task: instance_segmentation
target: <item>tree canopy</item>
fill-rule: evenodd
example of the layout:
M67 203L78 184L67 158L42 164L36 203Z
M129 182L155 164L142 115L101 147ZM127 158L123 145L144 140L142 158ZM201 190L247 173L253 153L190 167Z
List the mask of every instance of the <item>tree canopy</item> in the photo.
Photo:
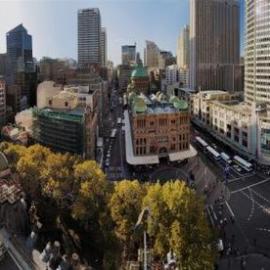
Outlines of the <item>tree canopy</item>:
M119 269L117 263L121 249L125 253L133 253L142 242L142 231L133 231L142 208L147 207L150 211L150 217L144 221L143 228L147 230L150 240L152 250L155 257L164 258L169 251L173 251L177 257L177 261L181 269L213 269L215 254L213 243L214 239L213 234L209 227L204 211L204 202L196 193L180 180L168 182L162 185L158 183L152 184L141 183L137 181L123 180L112 184L107 180L106 176L95 161L83 160L78 156L53 152L47 148L39 145L25 147L4 142L0 144L0 151L4 152L8 159L12 170L18 174L23 188L32 201L37 202L38 212L44 215L44 221L51 210L55 212L51 219L59 217L69 220L73 227L77 229L82 238L82 244L91 248L98 258L107 267L104 269Z

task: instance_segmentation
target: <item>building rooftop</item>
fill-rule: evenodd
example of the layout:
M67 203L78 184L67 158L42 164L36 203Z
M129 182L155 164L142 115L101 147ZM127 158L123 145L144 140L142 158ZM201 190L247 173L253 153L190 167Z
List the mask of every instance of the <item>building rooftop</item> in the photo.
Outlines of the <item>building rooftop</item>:
M133 92L131 92L128 96L128 100L130 108L133 114L142 114L140 113L149 114L174 113L181 111L185 111L188 110L188 105L186 101L182 100L175 96L169 96L161 92L157 92L156 94L152 94L149 96L147 96L143 94L138 95Z
M75 109L63 111L64 110L58 110L49 108L45 108L38 111L38 115L47 117L52 118L64 120L75 122L80 122L83 120L84 108L82 107L76 107Z
M137 65L137 67L132 71L131 78L147 78L148 76L146 69L141 65Z
M216 100L211 102L216 105L221 106L230 110L234 111L238 113L249 114L251 114L251 107L246 104L246 103L235 100L221 101Z

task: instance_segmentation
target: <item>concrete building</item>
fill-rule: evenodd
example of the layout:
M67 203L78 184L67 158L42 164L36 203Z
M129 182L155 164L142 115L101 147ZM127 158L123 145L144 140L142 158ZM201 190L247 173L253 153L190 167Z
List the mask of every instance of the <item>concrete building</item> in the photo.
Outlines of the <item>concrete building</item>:
M133 69L134 68L129 65L119 65L117 70L117 74L119 86L119 89L123 92L125 92L130 81L130 77L133 70Z
M265 103L270 104L269 86L270 82L269 69L270 63L270 59L268 47L270 46L269 37L270 39L269 18L265 16L270 12L270 1L246 0L246 40L245 63L245 100L250 106L252 102L259 103Z
M221 90L240 91L243 89L238 89L237 77L234 71L239 64L240 58L240 12L239 1L235 0L191 0L190 3L190 89L215 90Z
M189 60L190 41L189 26L187 25L185 25L180 34L178 39L177 46L177 65L179 69L182 68L188 68L190 59Z
M149 96L142 94L138 95L132 92L128 96L128 109L125 113L125 128L126 154L127 162L132 166L143 165L158 164L161 157L172 161L180 161L195 156L196 152L190 145L190 122L187 102L179 100L176 96L168 96L160 92L155 95L153 94Z
M130 65L130 66L135 64L136 62L136 44L134 45L126 45L122 46L122 65Z
M6 84L4 80L0 79L0 125L1 127L6 124Z
M70 78L74 77L76 73L76 64L75 60L71 59L54 59L46 57L43 57L39 62L38 67L39 65L39 72L38 77L40 81L42 81L49 80L54 81L60 84L64 84Z
M89 95L89 88L77 86L79 87L68 87L56 95L47 98L47 103L45 107L36 111L36 119L34 125L34 136L36 141L57 151L65 152L69 152L81 155L85 158L90 159L95 159L98 116L98 106L97 93L95 92Z
M150 41L146 41L146 47L144 50L144 65L148 67L149 68L158 68L159 66L159 59L160 51L158 47L154 42Z
M96 64L101 65L101 17L100 12L98 8L90 8L88 9L82 9L78 11L78 64L80 68L89 68L91 65Z
M107 64L107 36L106 29L107 28L103 27L101 29L101 64L104 68Z
M158 57L158 68L162 70L165 70L167 66L171 65L176 64L175 57L173 56L171 52L167 51L160 51Z
M8 58L6 53L2 53L4 54L0 54L0 76L5 76L7 75L8 67Z
M169 65L171 66L167 66L165 70L166 82L167 85L173 85L179 82L179 70L177 65Z

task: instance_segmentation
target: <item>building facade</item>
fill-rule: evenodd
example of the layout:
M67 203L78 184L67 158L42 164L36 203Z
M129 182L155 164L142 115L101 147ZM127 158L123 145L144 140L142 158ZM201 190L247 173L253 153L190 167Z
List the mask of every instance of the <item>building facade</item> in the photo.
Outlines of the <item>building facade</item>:
M121 47L122 59L122 65L130 65L130 66L135 64L136 62L136 45L125 45Z
M6 84L4 80L0 79L0 126L3 127L1 126L5 125L6 121Z
M126 140L126 150L127 162L132 165L143 165L159 163L159 158L167 158L171 161L180 161L196 155L196 151L190 146L190 121L187 103L174 96L168 96L160 92L155 95L153 94L149 96L142 94L138 95L134 93L130 93L128 96L128 111L125 112Z
M94 64L101 64L101 17L100 12L98 8L92 8L90 9L82 9L78 11L78 64L80 68L87 68Z
M169 65L171 66L167 66L165 70L166 82L167 85L173 85L179 82L179 70L177 65Z
M28 34L28 33L24 26L20 24L6 34L7 50L7 59L8 63L5 77L8 85L18 84L21 88L21 98L26 107L34 105L35 101L35 91L37 76L33 59L32 52L32 36Z
M187 25L185 25L180 34L178 39L177 46L177 64L178 68L188 69L189 65L189 61L190 61L189 57L190 41L189 30L189 26Z
M88 159L95 159L95 155L97 131L98 114L97 105L98 107L97 100L94 93L91 95L78 92L79 90L75 87L77 89L65 89L58 94L47 98L47 102L46 107L39 109L35 112L36 116L34 123L34 130L33 134L36 140L43 145L47 146L57 151L64 152L68 152L80 155Z
M106 29L107 28L103 27L101 29L101 64L104 68L107 64L107 36Z
M265 103L270 104L269 88L270 82L269 69L270 63L270 59L268 47L270 46L269 37L270 39L269 21L270 3L269 1L247 0L246 3L246 40L245 63L245 101L251 106L252 102L259 103Z
M237 84L237 77L234 76L234 68L239 65L240 57L240 12L239 1L235 0L191 0L190 3L190 89L215 90L222 90L239 91L243 89L236 89Z
M149 68L158 68L159 66L159 59L160 51L158 47L154 42L150 41L146 41L146 47L144 50L144 65L148 67Z
M127 90L128 93L131 92L148 94L149 90L149 77L147 72L145 68L141 65L137 65L133 71L132 71L130 80L131 80L130 84L128 85Z
M119 65L117 70L117 74L119 86L119 89L124 92L127 90L128 85L130 81L131 74L133 69L134 68L129 65Z
M11 30L6 34L7 50L7 57L9 58L11 71L12 73L23 72L33 72L33 67L32 44L32 36L28 34L27 30L25 28L22 24L18 25L18 26Z

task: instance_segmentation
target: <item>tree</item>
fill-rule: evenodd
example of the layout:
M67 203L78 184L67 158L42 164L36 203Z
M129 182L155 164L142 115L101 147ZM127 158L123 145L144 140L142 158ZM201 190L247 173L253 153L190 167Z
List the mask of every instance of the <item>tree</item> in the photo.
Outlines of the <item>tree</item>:
M168 182L162 186L158 184L151 185L148 189L147 195L145 196L143 204L150 208L151 217L148 221L148 232L153 242L153 248L155 256L163 257L171 250L176 254L180 269L213 269L215 256L213 244L213 236L209 227L207 221L204 211L203 201L197 196L195 192L187 187L184 182L178 181L173 182Z
M114 189L109 205L110 210L112 218L115 224L115 232L120 241L123 243L124 249L124 255L127 253L132 253L134 244L138 239L134 233L134 228L137 221L142 208L142 204L143 198L146 192L145 186L141 184L137 181L133 181L123 180L123 181L116 183Z

